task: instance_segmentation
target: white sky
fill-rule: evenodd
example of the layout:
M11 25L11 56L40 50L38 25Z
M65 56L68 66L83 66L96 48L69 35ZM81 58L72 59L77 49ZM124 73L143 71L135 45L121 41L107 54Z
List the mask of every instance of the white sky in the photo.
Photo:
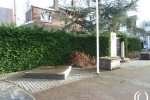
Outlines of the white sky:
M142 21L143 20L147 20L149 19L150 21L150 10L149 12L150 8L150 0L139 0L138 5L137 9L138 8L137 16L138 14L138 20ZM24 22L25 18L24 13L26 10L26 0L16 0L16 7L17 15L17 19L19 23L23 23ZM28 0L30 1L30 5L34 5L38 6L49 7L50 5L51 3L52 5L53 0ZM13 8L14 0L0 0L0 7L11 8ZM71 1L69 0L60 0L61 5L64 1L69 2ZM24 20L22 20L23 18Z
M148 19L146 18L150 19L150 12L149 14L150 6L150 0L140 0L138 3L138 14L140 19Z

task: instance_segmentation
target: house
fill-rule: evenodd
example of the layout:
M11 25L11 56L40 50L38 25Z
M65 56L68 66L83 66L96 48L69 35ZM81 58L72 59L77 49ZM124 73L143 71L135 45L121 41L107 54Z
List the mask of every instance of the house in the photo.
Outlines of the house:
M50 29L60 29L64 27L65 26L65 22L66 21L62 20L62 16L61 13L64 12L68 14L69 17L70 15L70 18L73 11L70 9L67 8L71 6L70 5L66 6L63 4L61 2L61 5L59 0L54 0L53 2L53 6L49 7L45 8L47 7L42 7L33 5L32 4L31 9L29 9L26 13L26 23L24 25L28 26L32 26L31 27L35 25L36 26L45 27L43 28ZM93 15L96 13L91 12L93 13L89 14L89 16L87 16L86 20L91 20L91 18L96 19L96 16ZM71 5L78 5L72 1L75 1L73 0L69 3L71 3ZM81 5L81 7L85 7L82 5ZM94 20L93 23L94 25ZM81 3L83 4L85 3Z
M141 24L141 28L148 32L150 31L150 20L144 20Z
M141 28L144 29L145 33L144 35L140 37L142 48L142 49L149 50L150 50L150 20L146 20L141 23Z
M9 8L4 8L0 7L0 14L1 12L0 17L0 24L9 24L14 23L14 21L13 10Z
M59 16L60 16L59 11L60 13L58 3L59 0L55 0L54 2L54 6L49 8L40 7L32 5L31 8L32 9L29 9L26 13L26 20L27 24L26 22L25 25L31 26L35 26L34 25L46 28L50 28L54 29L52 28L58 29L63 27L64 25Z

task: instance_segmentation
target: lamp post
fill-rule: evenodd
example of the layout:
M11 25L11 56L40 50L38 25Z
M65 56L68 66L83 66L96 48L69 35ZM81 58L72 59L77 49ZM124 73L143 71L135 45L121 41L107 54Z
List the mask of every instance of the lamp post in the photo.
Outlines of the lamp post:
M14 0L14 13L13 11L14 17L14 23L16 26L16 0Z
M99 68L99 6L98 8L99 4L99 1L101 0L96 0L96 49L97 47L96 52L97 57L96 58L96 62L97 74L99 74L100 73Z

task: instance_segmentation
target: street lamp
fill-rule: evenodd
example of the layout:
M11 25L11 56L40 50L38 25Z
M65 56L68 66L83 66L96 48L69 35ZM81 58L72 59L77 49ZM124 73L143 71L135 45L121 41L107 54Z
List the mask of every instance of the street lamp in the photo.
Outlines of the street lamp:
M100 73L99 68L99 6L98 8L100 0L96 0L96 49L97 47L96 52L97 57L96 58L96 62L97 74L99 74Z
M14 20L13 18L15 26L16 24L16 0L14 0L13 8L14 6L13 10L13 14Z

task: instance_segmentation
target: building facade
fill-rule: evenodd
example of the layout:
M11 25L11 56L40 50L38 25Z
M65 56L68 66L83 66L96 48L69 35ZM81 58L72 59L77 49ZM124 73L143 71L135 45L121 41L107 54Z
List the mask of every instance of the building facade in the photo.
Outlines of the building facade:
M9 8L4 8L0 7L0 14L1 12L0 17L0 24L9 24L14 23L14 21L13 10Z
M67 9L71 6L70 5L66 6L65 7L63 3L60 4L60 0L54 0L53 5L50 7L41 7L32 5L30 9L26 12L26 21L25 25L30 26L34 26L34 25L50 29L60 29L64 27L66 23L65 22L62 17L61 12L65 12L67 15L67 16L71 18L71 13L72 13L74 12L70 9ZM94 25L96 21L93 20L95 18L96 20L95 12L94 14L93 12L88 14L87 18L84 19L88 20L92 20L93 21L93 23ZM70 0L70 3L72 6L76 5L76 4L74 0ZM81 26L77 25L75 26L79 27Z

